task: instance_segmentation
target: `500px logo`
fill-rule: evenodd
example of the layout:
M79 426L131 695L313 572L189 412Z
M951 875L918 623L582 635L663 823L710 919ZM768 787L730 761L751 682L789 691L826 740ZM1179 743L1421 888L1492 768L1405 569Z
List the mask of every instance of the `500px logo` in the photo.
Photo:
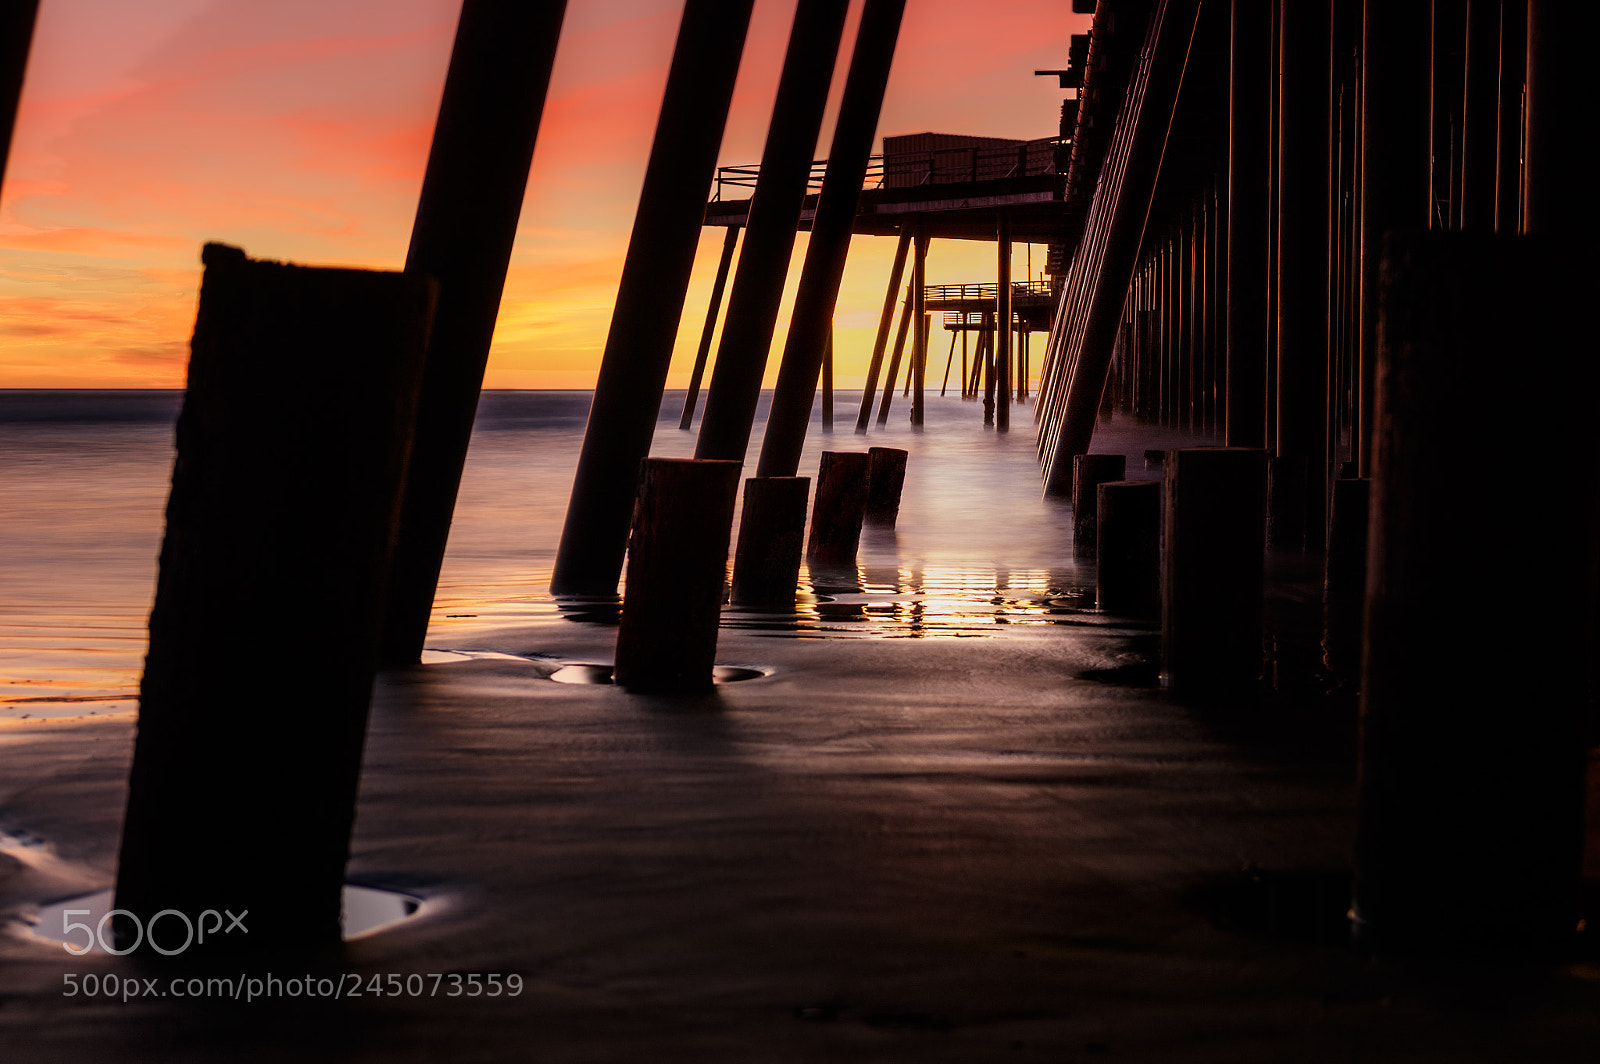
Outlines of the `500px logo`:
M230 934L237 931L248 934L244 921L249 911L245 909L236 915L229 910L204 909L194 921L186 913L173 909L160 910L145 923L135 914L125 909L113 909L105 913L95 925L71 920L75 916L91 916L92 909L65 909L62 914L63 949L77 957L87 953L97 945L108 954L119 956L134 952L148 938L150 948L165 956L174 956L184 953L191 945L204 944L207 935ZM185 933L182 942L173 949L157 941L156 928L165 918L166 924L163 933L180 921ZM130 926L134 932L132 942L121 949L116 948L116 941L107 942L107 925L118 915L126 920L113 930L112 940L124 938ZM72 940L72 935L81 930L87 938L79 945Z

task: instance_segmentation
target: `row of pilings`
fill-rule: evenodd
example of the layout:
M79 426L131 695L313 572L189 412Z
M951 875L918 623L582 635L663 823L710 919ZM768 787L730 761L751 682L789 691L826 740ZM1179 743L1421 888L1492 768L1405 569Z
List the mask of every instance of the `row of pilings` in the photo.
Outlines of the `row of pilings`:
M335 948L368 706L377 667L419 663L566 4L465 0L404 272L317 269L251 260L240 249L209 245L177 448L118 872L113 932L120 951L172 955L146 932L162 913L249 912L249 932L218 951L315 953ZM552 582L554 592L614 598L626 551L632 558L615 677L636 690L694 692L709 688L735 495L848 4L843 0L800 0L710 390L696 459L646 460L752 10L751 0L688 0L683 13ZM809 479L795 476L859 196L905 5L903 0L868 0L863 6L758 476L748 481L740 553L752 559L747 599L793 603ZM813 566L846 563L874 506L892 523L906 454L882 448L824 457L808 542ZM274 646L291 627L328 652L274 665L282 684L239 683L239 651ZM25 49L0 72L20 84Z
M1163 664L1173 689L1239 707L1253 703L1261 669L1261 544L1302 557L1326 549L1324 677L1360 689L1359 816L1353 920L1360 939L1381 950L1562 955L1579 925L1586 747L1594 743L1597 609L1597 374L1584 294L1595 286L1594 217L1582 184L1593 120L1581 51L1595 38L1592 7L1535 0L1235 0L1233 4L1099 3L1092 64L1081 115L1115 124L1097 175L1047 351L1038 417L1047 492L1067 492L1099 418L1114 413L1211 438L1227 447L1170 454L1163 493ZM1196 516L1232 526L1193 557ZM1234 573L1197 600L1184 590L1195 572ZM1228 683L1204 678L1227 660L1237 665Z

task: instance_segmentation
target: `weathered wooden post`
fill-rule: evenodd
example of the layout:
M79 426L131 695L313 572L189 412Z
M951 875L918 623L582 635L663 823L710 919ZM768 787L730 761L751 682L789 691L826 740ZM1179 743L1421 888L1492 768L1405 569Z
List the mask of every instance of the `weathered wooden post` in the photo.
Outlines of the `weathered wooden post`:
M902 449L872 446L869 450L869 492L863 519L868 523L892 528L896 524L906 471L908 452Z
M803 551L810 479L802 477L768 477L746 479L735 557L731 599L735 606L754 607L793 608Z
M1138 617L1158 617L1161 607L1160 582L1161 559L1160 554L1162 483L1157 481L1108 481L1096 485L1097 532L1096 536L1097 606L1103 612Z
M1097 488L1100 483L1122 481L1126 474L1126 457L1120 454L1087 454L1074 456L1072 495L1074 551L1077 557L1085 560L1095 556L1098 518Z
M744 461L788 270L848 6L847 0L798 0L749 214L744 248L737 267L695 452L696 458ZM821 349L813 350L808 360L814 368ZM808 322L806 329L826 327L827 322ZM821 274L814 274L818 286L812 290L820 297ZM808 389L814 396L815 372Z
M565 9L565 0L511 3L500 0L464 0L406 259L406 270L436 279L439 291L389 587L382 656L387 665L409 665L420 660L447 541Z
M1324 584L1324 663L1329 673L1340 682L1353 685L1358 679L1360 667L1362 618L1366 578L1370 480L1363 478L1347 478L1334 481Z
M706 691L712 687L718 627L724 594L728 549L740 462L651 458L644 462L629 548L625 590L616 648L614 679L618 685L639 693L683 694Z
M660 405L747 29L753 0L688 0L684 9L589 416L550 587L556 595L614 595L622 568L641 465L648 453Z
M247 933L207 941L204 949L255 953L335 947L339 941L341 895L390 564L434 298L433 282L413 274L313 268L249 260L237 249L212 243L203 250L205 269L195 329L140 697L139 723L117 874L116 907L136 917L117 927L124 948L152 948L152 918L167 909L198 919L206 911L245 913ZM168 919L157 946L176 949L179 921ZM241 677L264 654L271 682Z
M870 453L826 451L822 453L807 547L807 560L814 566L854 566L869 493Z
M1558 955L1574 935L1583 843L1587 650L1593 616L1597 481L1596 365L1591 358L1564 361L1557 387L1546 372L1507 372L1507 352L1557 350L1574 336L1594 271L1573 271L1558 242L1493 234L1412 231L1392 234L1386 242L1368 559L1355 914L1358 936L1385 951ZM1537 618L1486 618L1481 580L1487 551L1515 560L1518 586L1537 596ZM1536 440L1555 460L1531 463L1514 447L1483 445L1486 416L1498 440ZM1520 505L1482 505L1483 484L1515 483Z
M1167 685L1180 693L1205 699L1248 698L1261 672L1266 469L1266 451L1257 448L1203 447L1167 451L1163 557L1163 666Z

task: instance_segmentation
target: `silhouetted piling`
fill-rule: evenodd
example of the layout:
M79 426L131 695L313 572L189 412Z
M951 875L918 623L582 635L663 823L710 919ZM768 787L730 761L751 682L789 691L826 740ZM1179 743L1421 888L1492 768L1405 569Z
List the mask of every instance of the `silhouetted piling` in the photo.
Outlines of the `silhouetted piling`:
M1325 570L1324 591L1324 663L1331 676L1340 683L1355 684L1360 670L1362 618L1366 578L1370 483L1366 477L1334 480Z
M1156 481L1108 481L1096 485L1097 543L1096 563L1098 608L1103 612L1138 617L1158 617L1161 607L1160 582L1160 552L1162 484Z
M744 248L737 267L695 452L697 458L744 461L818 139L846 16L847 0L799 0L749 209ZM808 323L808 328L825 328L832 320ZM792 475L794 469L774 469L778 475ZM814 371L809 390L814 394Z
M911 229L905 228L900 234L871 355L856 427L858 434L867 431L890 330L894 323L896 298L899 294L906 260L912 239ZM892 389L893 375L892 370L887 388ZM902 328L901 336L902 343L904 333Z
M1522 187L1523 95L1527 54L1527 0L1503 0L1500 6L1499 47L1499 74L1497 87L1495 209L1494 229L1498 232L1513 234L1520 231Z
M1254 448L1206 447L1168 451L1166 458L1163 589L1163 665L1167 685L1180 693L1205 698L1249 696L1261 672L1266 469L1266 451Z
M733 573L731 599L735 606L791 609L794 604L805 536L810 477L772 477L746 479Z
M1574 934L1583 836L1587 640L1593 605L1597 430L1593 406L1598 376L1593 359L1565 360L1557 388L1544 372L1506 371L1508 355L1561 350L1578 332L1588 279L1571 272L1554 242L1490 234L1410 231L1391 235L1386 244L1368 562L1355 912L1360 936L1382 950L1543 954L1562 951ZM1496 558L1514 559L1514 596L1506 604L1487 597ZM1519 447L1483 445L1486 417L1500 440L1535 440L1553 460L1530 462ZM1518 505L1484 505L1484 484L1514 484Z
M626 585L616 648L614 682L635 692L672 694L705 691L712 687L718 628L724 594L729 538L741 463L731 461L650 458L644 463L628 552Z
M915 235L912 266L913 289L910 307L913 329L913 352L908 381L912 389L910 419L911 425L922 426L925 420L925 383L929 324L925 310L926 276L926 261L930 240L926 233L918 230Z
M869 493L863 519L868 523L892 528L896 524L905 476L908 454L906 450L884 447L871 447L869 451Z
M1432 207L1430 200L1430 5L1428 0L1364 0L1361 51L1358 283L1360 309L1352 445L1361 475L1370 474L1370 443L1377 345L1378 271L1382 235L1390 230L1429 226Z
M1526 45L1526 109L1525 114L1523 232L1565 237L1575 242L1594 241L1600 222L1593 207L1593 179L1587 153L1593 138L1592 53L1600 12L1594 4L1555 0L1527 0ZM1590 260L1592 247L1569 249L1575 263Z
M907 286L898 326L876 421L881 426L886 424L894 395L897 376L905 349L905 344L913 316L913 299L912 292L916 282L914 278Z
M807 549L807 560L814 565L829 566L854 565L869 494L870 456L867 452L822 452Z
M1085 559L1095 557L1098 516L1097 488L1100 483L1122 481L1126 474L1126 458L1120 454L1088 454L1074 456L1072 494L1074 550L1078 557Z
M738 240L740 226L729 226L726 232L717 270L685 398L679 426L681 430L687 431L691 429L706 365L708 360L728 276Z
M406 271L433 277L439 284L438 307L431 336L389 592L382 654L386 664L411 665L420 659L453 514L564 13L565 0L548 0L519 4L488 0L466 0L462 6L406 261Z
M680 320L753 0L688 0L684 9L591 407L550 587L558 595L614 595L624 558L641 465L649 451Z
M825 393L824 428L832 428L831 381L831 348L834 312L874 137L906 0L866 0L814 216L787 337L771 402L757 470L760 477L785 477L797 474L820 369L827 373L830 384Z
M339 941L341 894L391 558L435 292L431 280L410 274L310 268L248 260L239 249L213 244L204 248L205 271L193 341L140 696L139 724L117 875L116 904L148 926L159 911L171 909L197 921L205 910L247 912L246 933L213 938L182 952L191 960L221 951L258 953L335 947ZM170 951L182 944L181 920L167 917L157 944ZM139 930L125 920L117 928L127 949Z
M1460 229L1487 232L1495 229L1500 70L1501 66L1500 37L1501 0L1468 0L1464 44L1464 89L1461 102L1462 121L1460 159Z
M1009 217L1001 210L997 236L996 360L995 401L995 429L1000 432L1009 431L1012 380L1011 375L1013 348L1013 323L1011 280L1012 239Z
M1234 0L1231 10L1230 111L1228 198L1225 442L1235 446L1262 446L1265 442L1265 381L1269 322L1267 296L1271 263L1269 229L1271 164L1272 0Z
M1326 402L1329 340L1328 147L1328 110L1330 67L1330 6L1297 0L1280 0L1280 92L1278 184L1277 327L1275 450L1270 500L1269 541L1277 548L1297 551L1322 546L1326 490Z
M4 0L0 5L0 191L2 191L17 108L24 79L39 0Z
M1307 547L1309 478L1307 459L1302 455L1277 455L1270 458L1268 464L1268 508L1267 541L1273 549L1301 553Z

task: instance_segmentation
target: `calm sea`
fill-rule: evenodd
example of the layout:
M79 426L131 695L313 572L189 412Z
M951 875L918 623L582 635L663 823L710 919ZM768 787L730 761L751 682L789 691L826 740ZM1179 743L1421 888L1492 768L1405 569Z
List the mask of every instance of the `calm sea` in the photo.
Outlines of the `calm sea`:
M58 717L131 712L140 670L172 456L172 431L182 394L174 391L0 391L0 718ZM724 623L847 637L968 634L1005 623L1054 623L1084 603L1076 597L1093 578L1073 563L1068 515L1063 505L1041 499L1030 406L1016 411L1009 436L984 428L978 403L929 397L925 428L913 430L900 396L886 426L859 437L852 431L860 392L838 393L836 432L824 434L816 410L800 472L814 476L821 450L885 445L907 448L910 457L898 530L864 539L857 587L808 588L794 617L777 618L728 612ZM554 618L559 612L546 592L589 405L588 391L490 391L481 401L429 638L430 647L469 650L481 632ZM657 424L653 454L689 457L695 435L677 429L684 394L668 392ZM1112 425L1097 438L1097 450L1127 450L1131 476L1144 476L1140 447L1163 445L1152 430ZM764 406L753 433L753 454L765 425Z

